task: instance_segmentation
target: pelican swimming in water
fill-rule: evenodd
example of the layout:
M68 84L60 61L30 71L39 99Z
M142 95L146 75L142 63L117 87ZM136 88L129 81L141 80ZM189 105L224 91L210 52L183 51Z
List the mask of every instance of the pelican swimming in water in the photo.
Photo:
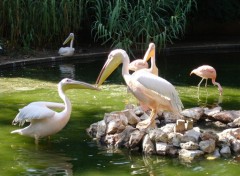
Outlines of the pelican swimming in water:
M73 48L74 34L75 33L70 33L69 35L63 43L63 45L64 45L70 41L70 46L68 47L61 47L58 52L60 54L58 55L65 56L72 56L74 53L75 49Z
M156 65L155 54L155 45L154 43L150 43L148 49L145 54L143 59L137 59L133 61L129 64L129 70L136 71L143 69L146 71L147 71L157 76L158 76L158 69ZM151 65L149 69L148 67L148 63L147 63L150 58L151 58Z
M63 78L58 84L58 92L60 97L64 103L46 102L35 102L31 103L19 110L19 112L11 124L15 125L19 123L20 126L23 126L25 122L30 122L30 125L22 129L18 129L11 132L12 133L18 133L18 134L35 138L35 143L38 144L38 139L44 137L49 136L55 134L64 128L68 122L70 118L72 107L71 103L67 96L65 95L65 91L69 89L89 89L98 90L96 87L84 82L77 81L67 78ZM60 112L53 111L57 108L64 110Z
M166 80L151 73L141 70L134 72L131 76L129 73L129 58L127 54L124 50L120 49L115 50L111 51L106 62L101 71L96 82L96 86L99 87L108 77L121 63L123 64L122 69L122 75L130 91L138 100L146 105L152 110L149 118L145 120L138 123L136 127L140 129L145 129L151 126L155 126L155 119L158 112L164 110L173 112L179 115L183 107L183 105L178 95L178 94L173 85Z

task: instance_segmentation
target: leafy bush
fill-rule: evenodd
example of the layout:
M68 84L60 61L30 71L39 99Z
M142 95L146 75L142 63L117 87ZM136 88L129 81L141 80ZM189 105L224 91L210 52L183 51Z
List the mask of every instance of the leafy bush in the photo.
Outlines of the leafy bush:
M94 1L96 0L88 0L87 3L90 8L94 17L94 20L92 28L92 32L95 41L100 41L104 44L111 43L111 47L118 48L123 48L129 51L134 48L139 49L146 48L149 42L155 42L159 46L164 47L167 42L171 42L175 39L179 39L184 34L185 30L187 14L189 12L194 8L196 8L196 0L155 0L151 1L141 0L112 0L108 1L102 0Z

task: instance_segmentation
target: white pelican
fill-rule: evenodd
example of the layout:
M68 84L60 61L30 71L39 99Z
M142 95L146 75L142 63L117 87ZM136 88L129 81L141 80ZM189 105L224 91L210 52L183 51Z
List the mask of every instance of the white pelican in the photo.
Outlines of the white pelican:
M11 132L12 133L18 133L18 134L35 138L35 143L37 144L39 138L49 136L54 134L58 132L63 129L68 122L70 118L72 107L71 103L67 96L65 95L65 91L69 89L91 89L98 90L97 88L87 83L73 80L68 78L63 78L58 84L58 92L61 99L63 100L64 104L60 103L50 102L35 102L31 103L19 110L19 112L11 124L16 125L18 122L20 126L23 126L25 122L30 122L30 125L22 129L18 129ZM58 108L63 109L63 111L57 112L51 109Z
M129 70L136 71L143 69L146 71L147 71L157 76L158 76L158 69L156 65L155 56L155 45L154 43L150 43L148 49L145 54L143 59L137 59L133 61L129 64ZM147 63L150 58L151 58L151 66L152 67L148 68L148 63Z
M69 35L63 43L63 45L64 45L70 41L71 41L70 44L70 46L68 47L61 47L58 52L60 54L58 55L65 56L72 56L74 53L75 49L73 48L74 34L75 33L70 33Z
M145 129L152 125L155 126L155 118L159 110L164 110L171 111L175 113L180 114L183 106L178 94L173 85L166 80L143 70L136 71L131 76L129 73L129 67L128 69L129 62L129 58L127 54L124 50L120 49L115 50L111 51L106 62L101 71L96 82L98 88L107 78L121 63L123 64L122 69L122 75L128 87L131 92L138 100L146 105L152 110L149 119L143 121L138 123L136 127L140 129Z

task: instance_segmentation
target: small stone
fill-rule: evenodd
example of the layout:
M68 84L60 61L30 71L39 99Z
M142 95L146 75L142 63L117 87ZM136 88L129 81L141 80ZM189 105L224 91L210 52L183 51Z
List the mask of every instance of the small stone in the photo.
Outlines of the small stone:
M188 142L190 141L197 142L199 141L200 133L201 135L199 127L195 127L191 130L186 131L181 140L183 141L181 142Z
M132 125L136 125L139 121L140 123L140 118L135 114L133 109L128 109L123 111L122 111L125 116L127 117L128 123L128 124Z
M145 133L141 131L136 129L136 130L133 131L130 135L129 143L129 147L132 149L139 145Z
M175 156L178 155L179 151L180 150L172 145L168 145L168 147L167 154L171 156Z
M181 112L181 113L185 118L186 120L193 119L195 121L199 120L202 116L204 112L203 108L199 107L193 107L195 108L186 109Z
M232 140L231 142L232 146L231 144L232 147L232 149L235 153L239 153L240 151L240 140L236 139Z
M162 155L166 155L169 148L168 144L163 142L157 142L156 145L156 150L157 154Z
M176 125L174 131L176 132L180 132L180 133L185 131L185 120L179 119L178 121L177 119Z
M217 142L219 137L218 137L217 133L216 133L212 131L206 131L200 134L201 141L202 139L203 141L206 140L212 139Z
M161 127L161 130L164 130L162 131L168 134L175 131L174 130L176 124L175 123L171 123L169 124L164 125L166 126Z
M193 129L193 120L187 120L186 124L185 125L185 130L189 130Z
M139 106L135 108L134 107L134 112L137 116L141 117L140 116L144 114L144 112L140 106Z
M179 147L182 140L183 134L179 133L171 132L173 133L169 133L168 136L169 143L173 145L174 146Z
M199 149L199 147L198 143L197 143L191 141L184 143L180 143L180 147L183 149L190 150L195 150Z
M208 116L213 116L213 115L218 113L222 111L222 107L218 106L219 107L212 108L214 109L204 108L204 114Z
M109 134L119 133L123 131L124 130L126 126L124 126L120 120L121 119L118 119L110 121L107 125L107 128L106 133Z
M207 160L213 160L221 157L221 155L219 151L219 148L216 148L213 153L209 154L206 155Z
M163 112L162 117L163 115L164 121L165 124L170 123L176 123L177 120L180 119L180 116L170 112Z
M199 145L200 149L206 153L210 153L214 152L215 148L215 141L213 139L209 139L209 140L200 141Z
M167 142L168 140L168 136L164 131L159 128L155 129L149 131L149 136L152 141L157 142Z
M220 150L220 153L222 156L227 158L231 156L231 150L229 146L225 146L221 148L223 149Z
M240 117L240 111L236 111L232 110L230 111L222 111L213 115L212 118L212 120L220 121L224 123L228 123L232 122L239 117Z
M233 122L226 124L230 127L233 128L240 127L240 117L236 118Z
M128 143L129 145L129 141L131 133L136 129L131 126L129 124L122 132L118 134L118 140L116 140L115 146L119 148L120 147L126 147L128 148L129 147Z
M149 136L150 135L146 134L143 139L142 148L143 148L143 152L146 154L155 154L156 152L153 142L151 141Z
M181 149L179 152L179 157L182 161L187 162L191 162L195 159L203 155L204 153L203 151L199 150L191 150Z

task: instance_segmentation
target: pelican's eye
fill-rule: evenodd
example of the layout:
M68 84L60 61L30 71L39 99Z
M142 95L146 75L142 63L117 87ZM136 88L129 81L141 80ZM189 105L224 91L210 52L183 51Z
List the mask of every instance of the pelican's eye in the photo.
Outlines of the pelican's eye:
M65 78L64 81L66 83L68 83L72 81L68 78Z

